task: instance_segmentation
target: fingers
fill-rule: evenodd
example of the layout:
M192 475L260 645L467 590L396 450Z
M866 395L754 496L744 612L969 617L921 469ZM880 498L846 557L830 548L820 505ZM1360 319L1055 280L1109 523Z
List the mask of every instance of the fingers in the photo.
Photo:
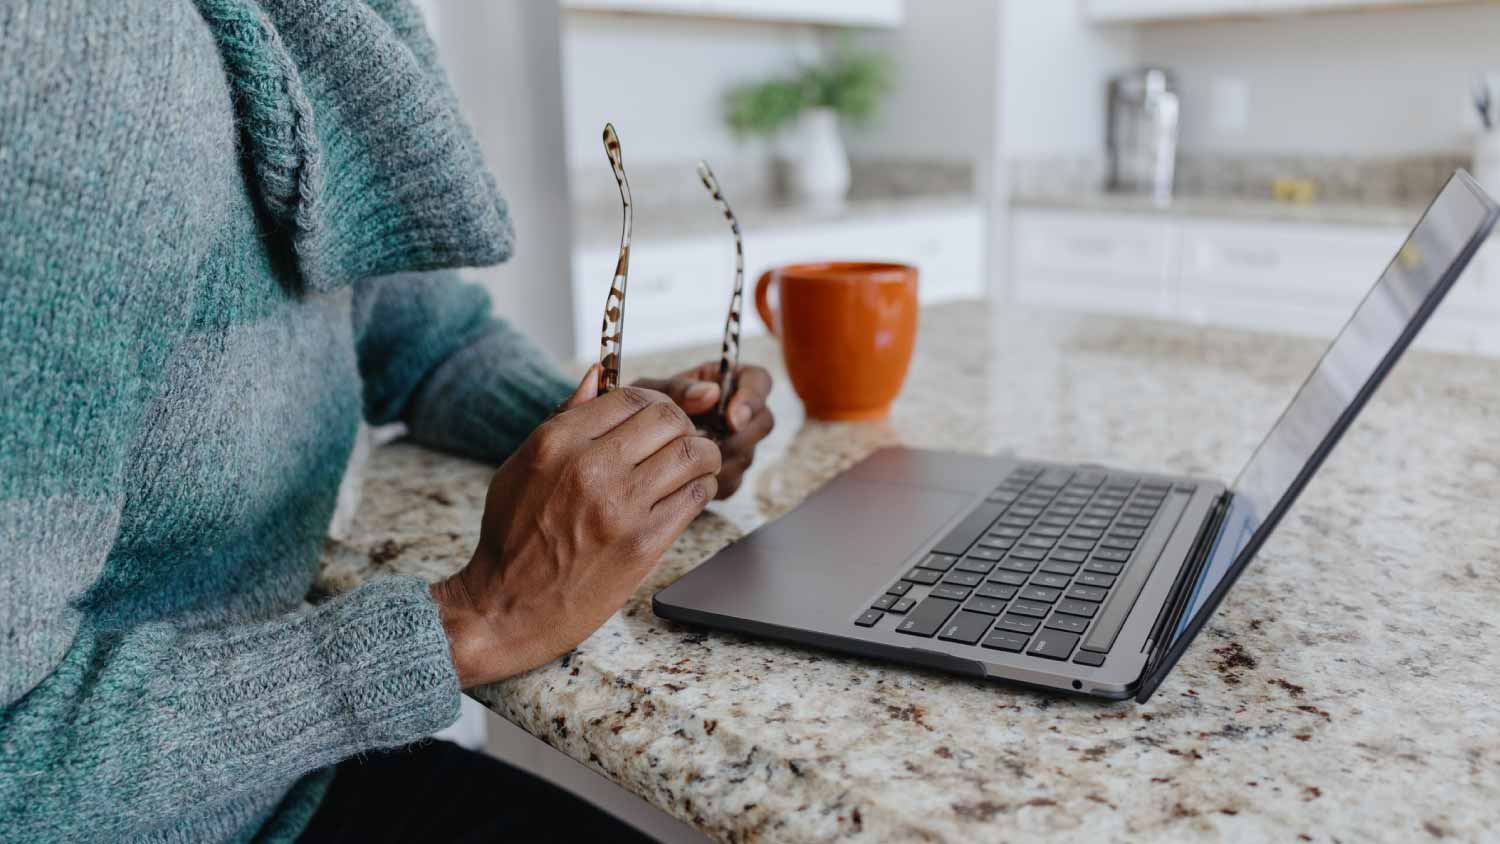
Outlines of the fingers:
M731 432L738 432L744 429L764 407L771 390L773 382L769 372L762 367L753 365L739 367L734 383L735 389L726 411Z
M631 484L632 494L644 502L658 503L672 495L695 479L707 475L718 475L722 460L719 446L708 438L695 436L679 436L658 450L634 469Z
M699 370L690 370L667 379L640 379L635 382L636 386L658 391L666 395L690 415L703 413L716 406L720 393L720 388L716 381L697 377Z
M670 402L665 396L655 391L630 386L618 389L569 409L555 418L554 423L560 426L570 434L596 439L603 437L623 422L654 403Z
M557 412L561 412L571 409L597 397L599 372L599 364L595 363L588 368L578 386L570 397L559 406Z
M600 444L609 448L612 454L628 468L637 466L677 439L693 433L694 426L684 411L664 394L641 390L648 396L648 405L598 439Z
M691 480L665 498L657 502L652 511L656 529L662 531L662 537L666 545L675 540L718 494L718 480L713 474L706 474Z

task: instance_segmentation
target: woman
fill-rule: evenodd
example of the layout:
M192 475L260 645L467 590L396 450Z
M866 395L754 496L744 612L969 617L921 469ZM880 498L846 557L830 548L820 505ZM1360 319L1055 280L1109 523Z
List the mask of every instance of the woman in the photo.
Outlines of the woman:
M422 839L599 837L609 820L495 762L434 742L384 755L452 723L462 687L494 681L545 663L575 646L615 610L709 498L731 492L770 425L765 371L747 367L730 407L731 436L719 444L696 436L686 416L714 405L718 387L687 374L668 381L594 397L594 371L574 389L516 331L489 317L485 295L455 279L451 267L500 262L510 253L510 225L414 11L404 0L2 0L0 7L0 631L0 837L7 841L146 840L214 842L410 838L416 817ZM454 578L430 588L414 578L385 577L314 608L304 603L358 419L405 422L417 442L498 463L473 560Z

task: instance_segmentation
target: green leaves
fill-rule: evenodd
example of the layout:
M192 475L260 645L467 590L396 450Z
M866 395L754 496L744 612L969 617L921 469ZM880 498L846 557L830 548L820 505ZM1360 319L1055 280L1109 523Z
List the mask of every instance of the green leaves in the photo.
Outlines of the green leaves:
M769 135L789 124L806 108L828 107L855 123L867 122L876 113L881 100L890 89L892 81L892 65L884 53L840 48L830 61L822 65L804 67L796 76L736 87L726 97L726 122L735 133L741 135Z

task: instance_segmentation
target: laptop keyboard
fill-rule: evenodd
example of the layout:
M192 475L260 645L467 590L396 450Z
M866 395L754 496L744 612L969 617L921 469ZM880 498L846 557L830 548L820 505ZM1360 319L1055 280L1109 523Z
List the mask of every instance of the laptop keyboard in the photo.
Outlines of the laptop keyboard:
M862 627L890 626L899 633L1092 666L1101 666L1152 568L1149 564L1131 567L1136 557L1155 561L1189 496L1173 496L1171 520L1157 518L1174 487L1173 483L1102 472L1019 466L915 566L873 601L854 623ZM1178 484L1175 491L1190 494L1193 486Z

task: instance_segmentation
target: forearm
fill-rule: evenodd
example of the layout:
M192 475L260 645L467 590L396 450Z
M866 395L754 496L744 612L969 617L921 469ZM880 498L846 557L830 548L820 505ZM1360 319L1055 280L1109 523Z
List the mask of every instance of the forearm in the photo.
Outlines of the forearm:
M569 396L575 385L564 379L548 359L523 336L499 321L490 330L443 362L428 376L408 407L405 419L416 442L496 464L512 453L521 442Z
M109 828L126 837L191 809L281 788L308 772L363 751L409 743L451 723L458 713L459 692L444 631L425 585L412 578L389 578L371 583L313 609L254 624L188 633L160 623L118 631L84 625L47 679L0 711L0 827L26 838L56 832L60 816L79 837Z

